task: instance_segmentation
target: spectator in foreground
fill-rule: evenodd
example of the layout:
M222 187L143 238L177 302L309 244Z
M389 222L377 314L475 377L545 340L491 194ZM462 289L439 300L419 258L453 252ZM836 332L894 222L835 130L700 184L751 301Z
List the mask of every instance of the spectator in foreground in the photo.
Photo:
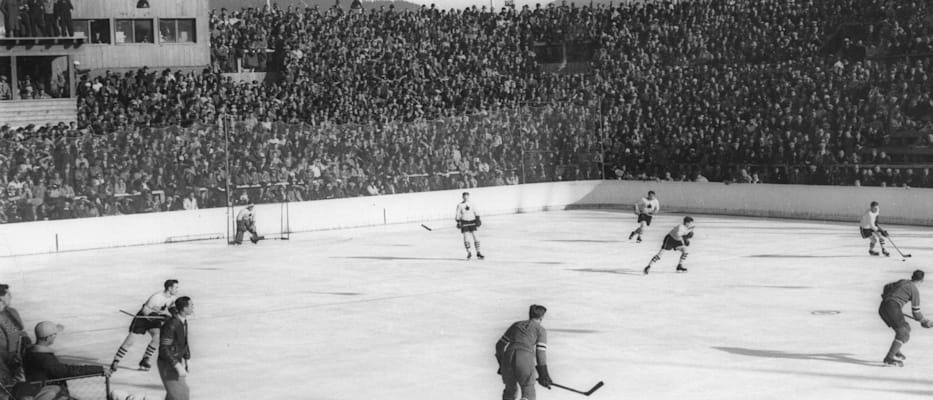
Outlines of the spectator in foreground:
M36 398L48 396L50 392L56 391L60 393L56 397L68 395L67 383L63 381L40 387L44 382L84 376L109 376L110 371L100 365L71 365L62 363L56 356L52 347L57 337L64 329L62 325L47 321L42 321L35 326L36 344L28 349L25 353L23 361L26 379L27 383L18 386L15 394L17 398L24 396L32 396Z
M25 332L22 320L17 310L11 307L12 296L9 289L9 285L0 284L0 386L9 387L23 378L21 351L22 346L31 344L29 337Z

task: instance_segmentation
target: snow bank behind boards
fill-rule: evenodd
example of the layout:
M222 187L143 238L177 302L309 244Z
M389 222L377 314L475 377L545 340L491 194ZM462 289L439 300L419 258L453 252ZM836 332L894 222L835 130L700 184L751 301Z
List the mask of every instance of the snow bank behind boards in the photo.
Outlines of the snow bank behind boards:
M627 209L649 190L655 190L660 198L663 212L691 213L845 221L856 222L872 200L882 203L882 223L933 225L933 189L870 188L788 185L726 185L719 183L668 183L621 181L578 181L471 189L472 199L482 215L597 207L623 207ZM161 243L201 239L221 239L226 237L228 218L226 209L214 209L0 225L0 256L18 255ZM431 221L439 220L453 223L455 206L460 200L460 190L289 203L287 210L281 204L262 204L255 207L259 232L278 232L285 217L292 232Z

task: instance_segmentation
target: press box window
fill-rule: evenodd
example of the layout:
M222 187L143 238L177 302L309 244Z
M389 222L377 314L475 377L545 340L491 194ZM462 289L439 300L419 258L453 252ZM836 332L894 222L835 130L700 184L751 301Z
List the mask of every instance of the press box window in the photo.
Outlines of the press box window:
M154 43L153 30L153 21L148 19L118 20L116 22L116 43Z
M160 33L160 43L196 43L195 19L159 19Z
M87 38L87 43L94 44L111 44L111 36L110 23L109 19L76 19L72 21L76 37L82 35Z

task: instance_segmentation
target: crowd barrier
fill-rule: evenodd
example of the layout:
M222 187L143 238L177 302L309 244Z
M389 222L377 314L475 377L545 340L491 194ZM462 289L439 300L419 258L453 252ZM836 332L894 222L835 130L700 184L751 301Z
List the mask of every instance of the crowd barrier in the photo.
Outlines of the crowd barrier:
M482 216L573 208L622 207L627 209L649 190L655 190L660 198L663 212L806 219L856 222L872 200L882 203L882 221L886 223L933 226L933 189L783 185L753 185L706 183L619 181L574 181L479 188L471 189L472 199ZM201 239L225 239L235 210L211 209L0 225L0 256L19 255L162 243ZM287 209L289 230L297 232L443 220L453 221L455 206L460 200L460 190L440 191L289 203ZM258 231L271 233L281 230L281 216L284 209L280 204L260 204L255 207Z

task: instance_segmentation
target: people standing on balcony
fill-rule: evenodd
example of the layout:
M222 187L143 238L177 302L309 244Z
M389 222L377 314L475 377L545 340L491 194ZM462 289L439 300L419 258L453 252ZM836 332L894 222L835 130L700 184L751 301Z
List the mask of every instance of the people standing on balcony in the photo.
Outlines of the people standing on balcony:
M68 37L74 36L74 31L72 17L73 6L70 0L56 0L54 7L55 20L58 25L58 31L60 35Z
M27 0L27 14L29 23L28 28L30 37L40 37L45 35L46 30L44 20L44 14L42 0Z
M55 37L59 36L59 26L55 20L54 8L55 0L40 0L43 13L43 23L45 36Z
M21 0L2 0L0 3L0 10L3 14L4 18L5 36L8 37L15 37L20 36L21 31L20 18L20 14Z

